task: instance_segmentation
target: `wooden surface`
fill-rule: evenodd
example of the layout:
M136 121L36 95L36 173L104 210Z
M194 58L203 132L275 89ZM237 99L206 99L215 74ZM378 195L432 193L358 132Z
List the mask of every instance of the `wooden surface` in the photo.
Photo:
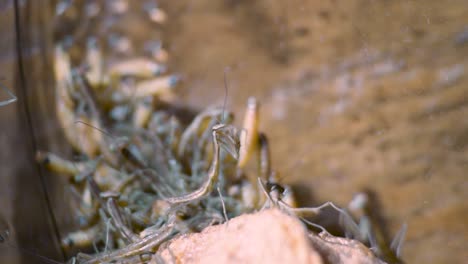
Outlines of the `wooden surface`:
M57 242L53 219L50 214L51 208L56 215L61 214L60 207L53 203L50 208L46 199L46 193L52 201L60 201L55 182L50 175L45 174L35 161L34 157L36 149L58 150L60 143L60 136L54 119L53 106L53 87L50 55L52 36L48 19L51 17L49 11L50 1L17 1L25 3L19 6L19 24L15 25L15 10L14 1L1 1L0 10L0 34L2 38L0 45L0 75L5 79L1 82L11 89L18 96L18 101L5 107L0 108L0 204L1 208L0 215L9 227L11 235L8 243L0 244L0 263L45 263L38 255L57 260L63 260ZM15 33L18 25L20 29L19 42ZM2 90L0 100L7 98ZM44 183L48 189L43 188Z

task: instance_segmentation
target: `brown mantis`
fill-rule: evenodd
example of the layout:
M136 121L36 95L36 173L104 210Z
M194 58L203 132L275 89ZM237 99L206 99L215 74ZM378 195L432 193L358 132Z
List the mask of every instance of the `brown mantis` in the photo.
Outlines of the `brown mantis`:
M276 183L267 182L265 185L262 180L258 178L259 185L266 196L267 200L263 208L277 208L286 213L294 215L298 217L303 221L308 224L319 229L328 235L328 231L323 227L317 224L313 223L302 217L303 214L314 215L318 215L325 207L330 207L336 210L340 215L346 228L352 230L352 232L357 232L358 228L354 221L351 217L345 210L340 208L331 202L326 202L320 206L314 207L294 208L282 200L285 194L285 189L280 185Z
M177 197L168 198L165 200L171 204L178 204L190 202L199 199L208 193L213 189L214 185L218 178L219 172L220 154L219 137L225 133L227 126L223 124L218 124L220 125L216 125L212 128L213 144L213 148L214 152L213 157L207 176L208 177L199 189L195 190L195 191L185 195Z
M121 249L108 253L101 253L96 256L92 257L87 256L83 254L79 254L78 258L84 259L84 264L90 264L108 262L112 260L117 259L124 258L136 255L140 255L151 251L155 247L156 247L171 235L174 227L176 218L173 213L169 218L167 223L160 228L156 231L137 241Z

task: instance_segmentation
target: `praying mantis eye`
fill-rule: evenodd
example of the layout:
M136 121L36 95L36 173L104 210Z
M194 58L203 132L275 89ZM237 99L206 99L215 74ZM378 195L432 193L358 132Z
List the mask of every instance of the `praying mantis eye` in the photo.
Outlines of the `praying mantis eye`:
M280 194L284 194L285 190L285 188L279 184L270 182L266 182L268 183L266 185L268 190L270 190L270 192L278 192Z

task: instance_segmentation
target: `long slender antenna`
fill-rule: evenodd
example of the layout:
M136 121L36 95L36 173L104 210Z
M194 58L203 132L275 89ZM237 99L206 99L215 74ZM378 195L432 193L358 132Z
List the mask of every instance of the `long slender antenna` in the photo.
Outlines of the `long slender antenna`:
M227 103L228 93L228 87L227 76L227 72L229 69L229 67L226 67L224 70L223 77L224 75L224 82L225 94L223 106L222 117L222 123L226 122L225 121L225 112Z
M81 120L77 120L73 122L76 124L79 123L95 129L112 138L112 139L116 139L115 136L114 136L108 132L95 126L85 122Z

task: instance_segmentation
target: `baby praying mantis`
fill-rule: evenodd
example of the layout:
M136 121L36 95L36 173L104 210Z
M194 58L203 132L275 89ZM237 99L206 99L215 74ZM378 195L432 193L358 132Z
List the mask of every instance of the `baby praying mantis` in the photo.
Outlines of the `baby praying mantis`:
M137 241L130 244L123 248L107 253L102 253L92 257L82 254L77 257L83 258L85 264L103 263L107 263L116 260L126 258L137 255L141 255L150 251L161 243L170 236L174 228L176 218L174 213L169 218L166 224L165 224L156 231Z
M223 109L219 108L210 108L197 115L191 123L184 131L181 137L180 142L178 146L178 156L183 156L187 150L189 145L190 141L196 139L199 135L200 132L205 125L211 125L212 121L217 121L217 117L218 118L223 115Z
M187 203L201 198L212 191L215 183L217 180L219 175L220 159L220 148L219 143L220 137L225 136L229 137L230 135L226 134L229 130L229 126L224 124L219 124L212 127L212 131L213 143L213 149L214 153L213 158L208 173L208 177L205 181L200 188L188 194L177 197L168 198L165 200L171 204L178 204Z
M402 263L401 258L401 250L407 230L407 225L405 222L390 243L384 231L383 227L380 223L378 213L375 208L376 198L369 192L360 192L355 195L349 204L348 207L351 212L359 221L359 232L356 234L353 233L354 238L370 245L372 251L381 258L389 263Z
M172 204L177 204L190 202L199 199L208 193L212 191L214 184L218 179L220 158L220 146L233 157L238 160L237 166L240 170L244 168L253 153L258 152L258 162L259 174L267 180L271 173L269 151L266 136L258 132L259 106L258 102L255 98L251 97L248 101L247 109L244 120L243 128L239 136L238 130L234 127L230 125L222 124L214 125L211 132L212 133L214 154L208 173L208 177L201 187L193 192L186 195L166 199L166 201ZM218 116L224 116L224 110L215 108L208 110L203 114L199 115L185 131L182 136L178 155L183 155L189 140L197 134L199 129L208 118L215 121ZM255 197L251 197L252 202L250 204L257 204L258 196L258 188L254 177L250 177L250 186L255 189ZM209 127L212 121L208 121Z
M359 228L349 214L345 210L340 208L331 202L327 202L319 206L315 207L295 208L283 201L284 191L285 189L280 185L276 183L271 183L267 182L266 187L260 178L258 178L259 185L264 193L267 197L267 201L263 208L271 208L271 207L280 209L282 211L296 216L309 225L315 227L328 234L325 228L317 224L310 222L301 216L305 214L312 215L318 215L325 207L330 207L336 210L339 214L345 228L352 231L353 233L358 232Z
M188 194L177 197L165 199L171 204L177 204L186 203L197 200L201 198L212 191L215 183L218 179L219 174L220 152L220 146L233 157L238 160L237 167L240 169L244 168L247 162L250 158L253 152L259 153L258 160L258 171L262 178L268 179L271 173L268 143L265 135L258 132L259 106L256 98L249 98L248 105L244 120L243 132L239 133L237 129L230 125L222 124L214 125L211 131L213 143L213 159L209 169L207 178L200 188ZM222 109L212 109L202 114L191 124L182 137L181 143L179 146L179 155L183 154L189 138L193 137L197 132L202 122L209 118L213 119L220 115L224 115ZM250 204L254 206L258 204L259 195L257 184L254 177L250 177L249 181L248 188L253 188L253 196L248 199Z

